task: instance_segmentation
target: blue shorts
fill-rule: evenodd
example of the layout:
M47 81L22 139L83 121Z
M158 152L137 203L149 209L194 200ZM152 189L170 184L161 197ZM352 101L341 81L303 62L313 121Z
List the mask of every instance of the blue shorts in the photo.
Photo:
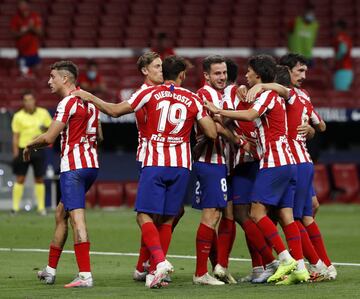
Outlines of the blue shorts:
M316 194L315 189L313 184L312 183L311 190L312 197L316 197Z
M135 211L151 214L174 216L178 215L184 201L189 180L190 172L187 168L179 167L148 166L143 168L141 173L135 206Z
M228 197L227 190L226 173L227 175L226 165L222 165L200 162L195 162L193 165L193 169L197 179L195 193L193 199L193 203L192 207L196 209L213 208L225 208L227 205L227 199Z
M254 185L252 196L252 202L259 202L266 205L274 206L278 208L293 208L294 198L296 188L297 170L296 165L285 165L283 166L260 169L257 175Z
M234 205L251 204L252 200L251 201L251 196L253 189L254 183L256 179L257 174L259 170L259 164L258 160L253 162L249 162L243 163L237 166L234 171L231 184L232 194L232 200Z
M85 194L90 188L93 183L96 179L98 172L98 168L84 168L80 169L63 172L60 175L61 201L63 204L66 211L70 211L76 209L85 209Z
M23 60L25 65L30 68L40 63L41 61L41 60L38 54L30 56L19 56L18 58L18 62L20 65L20 61Z
M294 200L294 204L293 213L295 219L302 219L303 216L312 216L312 184L314 172L314 168L312 163L301 163L296 165L297 169L297 175L296 190Z

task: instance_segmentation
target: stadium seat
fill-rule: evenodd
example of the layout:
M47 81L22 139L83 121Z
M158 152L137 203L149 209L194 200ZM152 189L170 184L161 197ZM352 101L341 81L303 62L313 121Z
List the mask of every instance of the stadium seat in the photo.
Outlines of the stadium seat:
M168 4L161 3L157 5L157 9L158 15L175 16L180 16L181 14L181 5L177 5L177 4L175 1L174 3Z
M125 204L130 207L133 207L135 203L136 199L137 192L138 188L138 183L137 181L133 181L131 182L125 182L124 185L125 200Z
M208 37L204 38L203 42L203 46L206 47L226 47L228 42L228 40L226 36L224 36L218 35L220 36L216 36Z
M185 4L183 7L183 13L186 15L192 15L201 16L205 15L206 11L206 6L199 4L192 4L188 3L190 4Z
M322 164L315 164L314 167L314 176L313 183L316 195L320 203L330 202L330 199L331 186L330 183L329 176L326 165Z
M198 31L200 27L202 29L204 25L204 19L197 16L189 15L183 15L181 18L181 26L179 29L181 30L182 27L186 27L191 28L192 26L192 30L196 31L197 29ZM196 30L193 30L195 29L196 27Z
M96 46L96 44L95 40L91 39L78 39L76 40L72 40L70 43L71 47L75 48L79 47L80 48L84 47L87 48L91 48Z
M177 46L180 47L201 47L202 45L202 40L199 38L185 37L183 38L179 38L177 41Z
M145 40L142 38L136 37L138 38L126 38L124 41L124 45L125 47L136 48L141 48L149 46L149 42Z
M98 182L96 185L97 194L98 198L98 203L100 207L117 207L121 206L124 202L124 187L122 183L120 182Z
M118 48L122 47L123 43L121 38L121 40L117 38L100 38L99 40L98 38L97 45L98 47L102 47L107 48L107 47L114 48Z
M128 27L125 29L125 33L128 38L135 39L142 39L145 44L150 37L150 29L146 27L137 27L133 26L135 27Z
M193 27L183 27L179 29L179 37L182 38L186 38L201 39L203 34L202 30L197 29L195 31ZM201 40L200 41L201 43Z
M345 164L336 163L331 166L334 185L335 188L340 191L335 197L336 201L348 203L349 202L360 202L360 186L357 165L353 163L349 163Z
M55 15L60 15L65 17L63 18L72 18L73 15L75 11L75 7L73 2L72 4L71 2L69 3L53 3L51 7L52 14Z
M97 36L97 28L95 27L75 27L73 30L73 37L75 40L77 39L81 40L86 39L90 39L95 40Z

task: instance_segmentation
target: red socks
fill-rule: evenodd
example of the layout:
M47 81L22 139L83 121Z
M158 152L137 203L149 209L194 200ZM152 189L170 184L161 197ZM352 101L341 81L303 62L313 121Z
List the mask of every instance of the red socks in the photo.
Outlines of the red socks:
M83 243L74 244L74 249L78 266L79 270L79 272L91 272L90 263L90 257L89 253L90 249L90 242L81 242Z
M217 240L218 238L216 230L214 230L213 233L213 237L210 251L209 256L210 261L212 265L213 270L214 269L218 262L217 259L217 253L218 249L217 242L218 244Z
M144 268L143 264L147 261L148 261L150 257L150 253L145 244L143 240L143 238L141 238L141 246L139 252L139 256L136 268L139 272L144 272Z
M155 266L155 268L158 263L165 261L165 256L161 245L159 233L155 225L151 222L146 222L148 223L143 224L141 228L142 232L142 238L147 248L150 252L151 254L151 258L153 259Z
M319 257L326 265L326 266L330 266L331 262L327 254L324 242L323 241L321 233L315 221L308 226L306 228L307 231L311 241Z
M319 257L313 245L305 228L300 220L295 220L296 223L300 232L302 248L304 256L310 263L314 265L319 261Z
M242 225L242 227L245 233L246 237L249 241L253 248L260 254L262 258L261 259L262 261L260 265L265 264L265 265L270 263L275 260L275 258L272 253L272 250L268 245L261 230L259 228L252 220L248 219ZM259 257L255 257L256 260ZM264 218L260 220L261 222ZM271 221L270 218L269 221Z
M166 256L170 243L172 235L172 225L168 224L162 224L157 228L159 233L160 241L162 250L164 254L164 256ZM156 263L154 263L153 259L150 259L150 270L149 268L150 274L151 272L156 270Z
M158 229L159 233L161 246L164 254L166 256L171 241L172 233L172 225L170 224L162 224Z
M295 222L293 222L283 227L283 230L286 238L289 249L290 252L294 259L297 260L303 259L303 254L302 250L300 233L298 227Z
M257 225L265 238L270 242L277 253L278 254L285 250L286 250L286 248L280 236L276 227L273 222L272 222L268 216L264 216L257 224Z
M234 240L234 234L236 234L236 228L234 220L231 220L223 217L220 222L218 230L218 234L217 245L218 248L217 253L217 263L226 268L228 267L229 256L231 251Z
M201 276L207 273L208 272L207 267L207 262L209 255L211 247L212 242L214 237L214 229L211 228L201 223L200 224L197 231L196 242L196 250L197 254L196 265L196 270L195 275L197 276Z
M263 266L263 261L261 256L256 249L252 244L250 240L249 239L246 234L245 234L247 246L251 257L252 265L253 268Z
M48 266L52 268L56 269L62 252L62 248L51 245L50 246L48 260Z

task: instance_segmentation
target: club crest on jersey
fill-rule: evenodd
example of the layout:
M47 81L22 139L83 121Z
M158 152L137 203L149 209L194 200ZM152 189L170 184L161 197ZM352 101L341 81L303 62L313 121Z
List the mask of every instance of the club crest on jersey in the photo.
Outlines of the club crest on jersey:
M223 193L224 201L228 201L228 197L226 193L224 195Z

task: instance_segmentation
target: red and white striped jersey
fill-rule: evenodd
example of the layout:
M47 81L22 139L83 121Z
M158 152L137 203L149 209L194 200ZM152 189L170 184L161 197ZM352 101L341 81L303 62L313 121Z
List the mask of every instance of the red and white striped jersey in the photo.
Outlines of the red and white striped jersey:
M260 168L265 168L276 167L295 163L288 141L287 134L287 124L285 100L279 96L275 91L266 91L260 94L259 94L256 100L251 107L259 113L259 117L255 121L258 137L259 135L263 153L260 163Z
M300 134L298 134L297 127L306 123L312 123L316 125L321 122L321 118L315 111L313 106L307 93L302 90L297 88L290 89L289 99L286 103L286 110L288 122L288 139L291 150L296 162L297 163L312 162L311 157L307 149L306 142L306 137Z
M203 152L197 161L215 164L226 164L224 150L225 144L223 139L219 135L215 141L209 140L204 148ZM230 99L224 99L223 94L213 88L206 83L202 88L197 91L197 93L202 100L212 102L217 107L223 109L234 109ZM196 125L195 127L197 140L202 140L206 138L201 129Z
M137 111L143 107L147 109L147 128L145 132L147 141L145 157L142 166L159 166L182 167L191 169L192 162L191 158L190 139L190 134L195 121L207 116L207 114L200 99L197 95L186 89L177 86L166 84L151 87L137 91L128 101L132 108Z
M255 156L245 151L242 147L238 147L234 153L232 153L233 157L230 157L230 162L228 166L234 168L240 163L251 162L255 160L259 160L262 155L262 150L259 141L257 137L257 131L255 127L255 122L234 121L235 125L235 131L238 136L244 136L249 139L253 140L257 145L257 153ZM230 97L233 104L234 110L246 110L252 107L250 103L243 102L237 97L236 93L237 89L237 85L228 85L224 90L224 97L226 98Z
M135 112L136 126L137 124L138 132L138 144L136 156L136 160L140 162L142 162L145 156L146 148L147 141L145 137L147 115L145 106L143 108ZM151 86L145 83L140 87L140 91Z
M97 152L97 135L99 115L99 111L92 103L84 102L79 98L78 98L71 95L66 97L58 104L56 112L53 119L67 125L61 133L61 159L60 170L62 172L84 168L99 168Z

